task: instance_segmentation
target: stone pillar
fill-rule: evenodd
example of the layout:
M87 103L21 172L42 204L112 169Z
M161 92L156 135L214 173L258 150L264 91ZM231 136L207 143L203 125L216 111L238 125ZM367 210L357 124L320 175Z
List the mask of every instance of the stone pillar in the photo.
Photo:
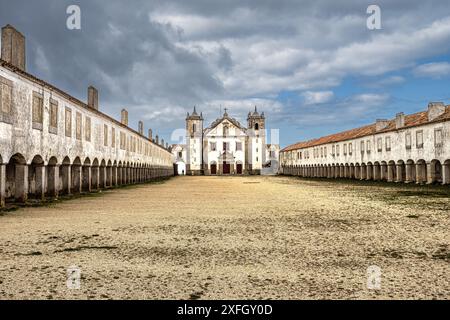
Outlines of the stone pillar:
M367 175L367 166L361 166L360 173L360 180L365 180Z
M401 164L397 164L396 167L397 168L396 173L396 182L403 182L403 165Z
M106 188L106 166L102 166L100 167L99 182L99 187L103 189Z
M82 182L81 165L72 165L71 171L72 177L72 186L73 184L72 192L77 193L81 193L82 189Z
M91 166L87 165L82 167L82 190L86 192L91 192L92 190L91 182L92 178L92 170Z
M26 202L28 199L28 166L25 164L16 164L15 167L15 200L16 200L20 202Z
M118 168L117 166L113 166L112 169L112 184L115 188L116 187L119 185L118 178Z
M97 190L100 188L100 167L96 166L95 166L91 168L91 180L92 178L91 187L92 189Z
M387 167L387 181L389 182L393 182L395 177L394 176L394 168L395 164L388 164Z
M45 198L45 186L46 168L44 165L40 165L35 167L35 184L36 188L35 193L37 198L44 202Z
M442 172L443 184L450 184L450 162L445 162L442 166Z
M366 168L366 180L372 180L373 178L373 165L367 165Z
M383 181L387 180L387 165L383 163L383 164L380 165L380 179Z
M48 183L47 190L49 196L56 199L58 197L59 189L59 171L60 167L57 165L48 165L47 168Z
M60 167L61 171L62 181L62 193L70 195L71 193L71 166L66 164L65 164Z
M405 183L410 183L414 181L412 173L413 173L413 165L409 163L408 162L405 166L406 171L405 174L406 178Z
M5 207L5 202L6 194L5 196L6 190L6 165L4 164L0 164L0 208Z
M427 162L426 167L427 165L427 176L426 178L427 184L431 184L435 182L436 180L435 164L434 166L431 162Z

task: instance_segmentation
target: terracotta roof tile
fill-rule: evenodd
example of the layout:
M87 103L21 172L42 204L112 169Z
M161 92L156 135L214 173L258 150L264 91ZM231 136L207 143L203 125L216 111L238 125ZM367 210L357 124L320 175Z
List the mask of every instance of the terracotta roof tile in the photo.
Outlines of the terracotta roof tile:
M376 131L376 123L330 135L319 138L293 144L288 146L281 150L281 152L295 150L297 149L313 147L325 144L339 142L359 138L377 133L387 132L396 130L395 119L391 119L383 130ZM446 109L444 113L432 121L428 121L428 115L427 111L424 111L405 116L405 125L403 128L413 127L429 123L445 121L450 119L450 106L446 106Z

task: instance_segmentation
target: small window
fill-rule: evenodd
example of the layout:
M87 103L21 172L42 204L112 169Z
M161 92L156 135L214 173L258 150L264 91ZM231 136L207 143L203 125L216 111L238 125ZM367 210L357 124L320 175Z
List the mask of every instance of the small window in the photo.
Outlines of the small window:
M340 146L338 145L336 145L336 155L339 156L340 152Z
M411 149L411 135L410 133L406 133L405 136L405 146L407 150Z
M368 139L366 142L366 152L369 153L371 152L371 143Z
M178 152L178 158L182 158L182 152Z
M58 118L58 103L56 100L50 99L50 113L49 128L49 132L52 133L57 134Z
M343 149L344 155L347 155L347 144L344 144L344 151Z
M0 109L1 113L3 116L7 115L8 117L11 113L12 105L12 82L0 76ZM2 117L0 117L0 120L2 120Z
M223 151L227 151L228 149L227 143L225 142L223 142Z
M114 149L115 148L116 142L115 128L113 127L111 130L111 145ZM143 146L145 147L146 150L147 145ZM145 153L147 152L145 151L144 151ZM141 147L142 149L142 144Z
M240 142L236 142L236 151L242 151L242 143Z
M435 146L437 147L441 147L443 144L443 130L441 129L436 129L435 132Z
M223 128L223 136L225 137L229 135L229 129L227 125L224 125Z
M335 156L335 145L333 145L332 148L332 156Z
M423 131L417 131L416 134L416 147L419 148L423 148Z
M72 112L70 108L66 107L65 110L65 133L66 137L71 137L72 135Z
M352 148L352 143L349 143L349 155L352 155L353 147Z
M104 145L105 147L108 146L108 127L105 123L104 128ZM133 150L135 150L135 146L134 144ZM133 143L135 142L134 140Z
M361 141L360 143L361 153L364 153L365 145L364 141Z
M324 147L324 157L327 157L327 147Z
M254 125L255 130L259 130L259 124L257 123L255 123L255 127Z
M216 142L210 142L210 150L212 151L216 151Z
M385 140L386 147L386 151L391 151L391 139L390 137L386 137Z
M86 117L85 120L85 140L87 141L91 141L91 119L90 117Z
M195 133L196 131L196 124L193 124L192 127L192 132Z
M76 115L76 138L77 140L81 140L82 138L82 117L81 113L77 112Z
M36 92L33 92L33 102L32 100L33 105L32 112L32 116L33 128L36 129L41 129L42 131L43 117L43 95L40 94Z
M378 138L377 141L377 150L378 152L382 152L382 138Z

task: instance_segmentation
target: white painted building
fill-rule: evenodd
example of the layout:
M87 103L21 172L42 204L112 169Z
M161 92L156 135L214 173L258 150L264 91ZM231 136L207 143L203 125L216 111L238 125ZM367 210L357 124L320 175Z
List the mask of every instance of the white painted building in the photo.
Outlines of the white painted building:
M402 182L431 183L450 184L450 107L441 102L428 104L428 110L410 115L398 114L391 120L378 120L373 124L324 137L294 144L285 148L280 152L281 172L283 174L311 177L341 177L368 180L381 180Z
M279 146L274 144L269 147L266 144L266 140L265 117L264 113L259 113L255 107L254 111L249 113L247 119L247 127L242 126L236 119L229 116L226 110L222 117L217 119L206 128L203 128L203 117L202 113L198 114L195 109L192 114L187 113L186 124L186 156L183 158L186 165L186 173L189 175L206 174L204 175L249 174L260 174L267 161L275 160L267 156L270 155L277 157Z

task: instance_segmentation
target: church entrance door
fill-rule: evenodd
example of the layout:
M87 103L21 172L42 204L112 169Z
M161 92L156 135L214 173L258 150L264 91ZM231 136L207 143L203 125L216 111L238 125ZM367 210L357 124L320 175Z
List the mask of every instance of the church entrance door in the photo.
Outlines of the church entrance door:
M230 164L225 162L223 162L223 174L230 174Z
M242 164L237 164L236 167L237 174L242 174Z
M211 164L211 173L212 175L216 175L217 173L217 165L215 164Z

